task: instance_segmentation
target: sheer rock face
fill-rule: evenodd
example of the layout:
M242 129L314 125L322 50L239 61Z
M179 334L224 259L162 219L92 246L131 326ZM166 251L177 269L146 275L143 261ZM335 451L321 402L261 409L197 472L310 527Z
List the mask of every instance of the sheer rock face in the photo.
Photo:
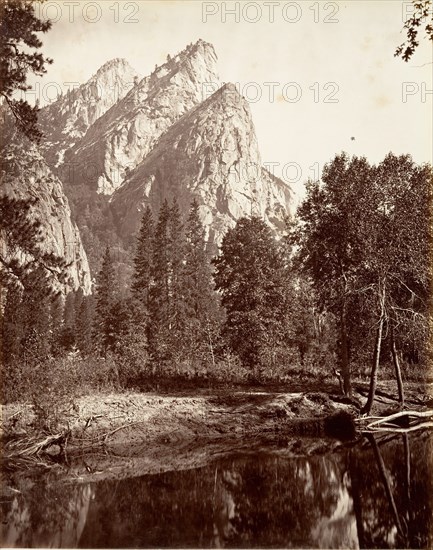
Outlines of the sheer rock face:
M0 193L19 199L36 199L35 204L31 207L30 218L40 221L42 241L39 246L41 252L52 253L65 260L67 265L66 270L67 279L65 284L59 284L53 281L53 287L66 293L81 288L85 294L89 294L91 290L91 277L87 259L76 224L72 222L70 208L61 182L52 172L35 146L26 141L16 139L1 150L1 174ZM13 255L19 260L23 252L8 249L7 234L6 239L2 245L7 257Z
M39 115L39 123L45 137L40 144L40 150L51 167L56 167L62 164L65 151L70 148L85 135L90 126L132 89L139 78L137 73L125 59L118 58L107 62L86 83L79 86L75 83L64 83L65 89L70 90L50 104L42 108Z
M70 185L78 185L85 184L100 193L110 195L121 185L131 170L146 157L158 138L176 121L184 114L202 101L208 94L209 85L214 90L219 87L219 80L216 69L217 58L213 46L200 40L172 58L168 57L167 62L135 85L123 99L119 101L93 124L83 139L65 155L65 163L69 172ZM74 170L71 178L71 166Z
M147 157L129 174L121 188L112 195L111 205L121 233L125 237L137 230L143 210L148 203L156 214L164 199L177 198L182 211L187 211L193 198L199 202L201 218L208 232L208 238L211 243L219 244L228 228L232 227L241 216L258 215L277 233L284 229L285 217L289 214L292 203L292 193L289 187L262 167L257 141L248 103L237 91L233 84L227 84L208 99L178 120L159 140Z

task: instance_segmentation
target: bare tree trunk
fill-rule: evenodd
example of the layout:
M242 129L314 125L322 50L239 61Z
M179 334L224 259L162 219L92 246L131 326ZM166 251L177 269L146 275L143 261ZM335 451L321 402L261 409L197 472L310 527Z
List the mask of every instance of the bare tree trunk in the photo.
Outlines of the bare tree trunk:
M391 322L391 348L396 377L398 388L400 407L403 408L404 406L404 392L402 378L401 369L398 354L396 347L393 322Z
M380 281L378 292L379 292L380 308L380 314L377 331L374 351L372 368L370 375L370 383L367 401L361 411L362 414L370 414L375 395L377 383L378 372L382 339L383 326L385 318L385 285Z
M346 303L344 299L341 310L340 322L341 338L341 371L343 379L344 393L350 397L352 396L352 392L350 376L349 352L348 345L347 329L346 318Z

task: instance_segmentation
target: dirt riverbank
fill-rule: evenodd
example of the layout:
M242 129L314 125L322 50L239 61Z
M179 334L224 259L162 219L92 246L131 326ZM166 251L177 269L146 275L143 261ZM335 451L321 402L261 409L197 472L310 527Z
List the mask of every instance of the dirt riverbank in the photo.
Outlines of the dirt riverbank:
M323 420L343 410L355 417L359 412L356 404L344 403L338 394L319 392L276 392L249 390L197 391L188 394L124 393L99 393L78 398L74 409L62 419L63 427L68 429L68 436L62 447L54 443L43 451L56 458L62 452L74 466L74 474L84 480L124 476L195 467L206 463L212 457L234 448L246 450L287 440L284 452L320 452L324 437L328 435ZM31 405L10 404L2 408L4 454L11 454L19 448L21 443L35 438L33 425L34 417ZM426 394L415 385L407 388L407 399L420 401ZM374 411L380 413L397 403L380 395ZM326 448L338 446L338 441L327 440ZM356 391L354 400L363 401L362 395ZM386 393L386 386L378 390ZM307 441L309 437L318 440Z

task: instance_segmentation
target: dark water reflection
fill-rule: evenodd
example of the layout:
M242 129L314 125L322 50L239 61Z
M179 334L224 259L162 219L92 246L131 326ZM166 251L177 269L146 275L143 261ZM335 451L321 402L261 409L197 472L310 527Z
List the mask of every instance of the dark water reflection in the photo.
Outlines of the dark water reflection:
M3 546L87 547L233 547L406 548L432 548L431 532L433 486L429 466L432 453L432 436L428 434L397 437L386 443L365 440L361 446L326 455L305 457L284 457L280 451L233 455L198 469L88 484L67 484L55 482L50 474L33 477L19 475L7 476L8 492L2 500L2 525L0 534Z

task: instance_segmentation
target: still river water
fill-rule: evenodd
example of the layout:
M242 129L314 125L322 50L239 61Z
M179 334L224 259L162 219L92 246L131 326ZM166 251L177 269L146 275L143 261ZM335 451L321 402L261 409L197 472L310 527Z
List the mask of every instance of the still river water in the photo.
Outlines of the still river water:
M432 434L418 433L384 440L364 439L361 443L332 452L310 456L284 456L284 448L262 448L253 453L239 452L229 453L200 468L88 483L54 480L52 473L6 472L3 479L5 490L1 501L2 521L0 534L2 546L51 547L182 547L204 547L387 548L432 548L432 499L433 491L431 470Z

